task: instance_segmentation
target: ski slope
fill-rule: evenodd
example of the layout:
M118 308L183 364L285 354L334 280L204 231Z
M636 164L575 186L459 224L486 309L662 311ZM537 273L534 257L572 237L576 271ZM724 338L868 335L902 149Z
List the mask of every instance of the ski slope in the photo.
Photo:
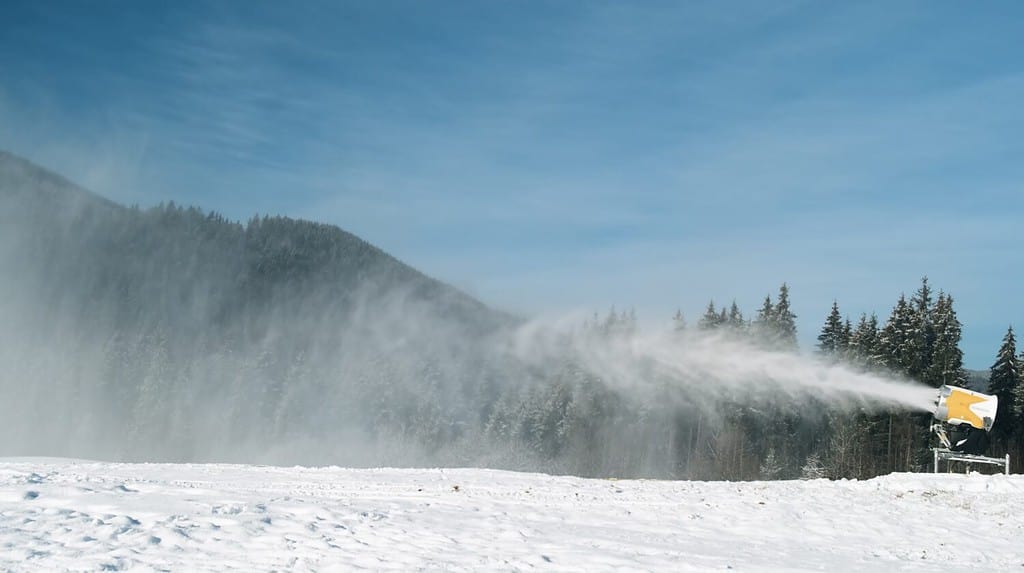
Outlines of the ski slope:
M497 571L940 571L944 572L1024 570L1024 476L898 474L867 481L691 482L586 479L477 469L367 469L276 467L209 464L117 464L55 459L0 459L0 570L306 571L396 570Z

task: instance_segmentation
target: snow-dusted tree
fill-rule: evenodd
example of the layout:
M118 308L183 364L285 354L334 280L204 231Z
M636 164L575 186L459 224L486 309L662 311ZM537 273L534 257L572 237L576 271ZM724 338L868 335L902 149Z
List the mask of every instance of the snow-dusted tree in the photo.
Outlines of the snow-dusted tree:
M704 314L698 322L698 327L702 330L709 330L717 328L722 325L722 317L716 310L714 300L710 301Z
M795 350L797 346L795 320L796 316L792 311L790 306L788 285L784 282L780 288L779 294L776 304L772 304L770 296L766 296L763 304L752 324L752 328L759 342L770 348L790 350Z
M940 292L933 311L933 320L935 339L931 355L931 360L924 377L925 381L931 385L937 387L943 384L961 386L966 386L966 376L963 369L963 354L959 347L961 336L961 324L957 318L953 305L952 297Z
M769 449L760 467L760 475L762 479L771 480L778 479L784 470L783 463L779 460L773 447Z
M770 341L774 322L774 306L771 300L770 296L766 296L761 308L758 310L756 318L751 322L751 333L754 335L755 341L766 344Z
M733 299L725 324L734 331L739 332L745 330L746 324L743 315L734 299Z
M767 327L769 325L773 322L774 314L774 306L769 295L766 296L761 308L759 309L755 323L756 324Z
M845 348L844 333L844 327L841 315L836 301L834 301L830 312L818 337L818 350L821 354L838 358L838 354Z
M866 314L862 314L857 326L851 334L849 341L849 354L852 361L869 367L877 364L878 328L877 317L873 312L869 318Z
M907 358L906 371L913 377L923 381L930 366L936 335L932 313L933 315L931 292L927 277L923 277L921 285L911 299L910 306L912 328L907 338Z
M796 350L797 346L797 334L795 320L797 317L791 310L789 298L789 289L787 284L783 283L780 288L777 302L773 310L776 336L779 348Z
M898 301L885 325L881 330L878 337L877 358L880 363L893 369L907 374L913 361L911 340L914 335L914 312L902 293Z
M827 477L827 471L818 454L812 453L805 458L805 462L801 469L801 479L821 479Z
M1021 383L1021 365L1017 356L1015 336L1011 325L1004 337L995 362L992 366L987 392L998 397L998 406L995 421L992 430L993 438L1005 447L1017 428L1019 418L1014 411L1013 403Z

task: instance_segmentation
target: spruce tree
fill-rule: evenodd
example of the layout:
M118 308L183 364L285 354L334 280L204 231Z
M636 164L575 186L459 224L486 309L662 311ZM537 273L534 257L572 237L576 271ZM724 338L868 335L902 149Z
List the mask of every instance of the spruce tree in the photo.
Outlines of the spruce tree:
M878 364L878 322L877 317L873 312L869 319L866 314L862 314L857 326L853 331L850 338L849 349L850 357L855 362L867 366L873 366Z
M716 310L714 302L712 299L709 303L704 314L698 322L698 328L702 330L711 330L719 327L722 321L721 316Z
M907 344L906 371L913 377L920 380L924 380L932 360L936 334L932 314L932 306L931 289L925 276L920 287L911 298L910 308L912 328L906 340Z
M849 352L849 347L852 336L852 324L847 316L844 320L839 339L839 351L842 356L847 357Z
M995 362L992 366L987 392L998 397L998 406L992 432L993 438L1005 447L1017 428L1018 417L1014 411L1013 405L1021 382L1021 370L1017 355L1015 336L1011 325L1004 337Z
M862 340L866 333L868 323L866 313L862 313L855 328L853 328L851 334L849 342L849 356L852 362L858 363L863 362L864 354L864 343Z
M774 306L771 300L770 295L766 295L765 299L761 308L759 311L755 322L759 324L767 326L769 324L773 321Z
M885 325L879 333L876 357L879 363L897 371L908 374L913 363L912 346L911 340L914 335L914 314L904 295L901 295L898 301Z
M845 345L842 340L843 338L843 324L840 312L836 301L834 301L830 312L818 337L818 351L822 354L829 356L835 356L842 350Z
M961 336L961 324L957 318L953 305L952 297L940 292L933 313L935 337L930 363L924 377L925 382L936 387L944 384L964 387L967 381L962 362L963 354L959 347Z
M726 323L729 327L731 329L738 332L743 330L745 328L746 324L744 320L743 315L738 306L735 300L733 300L728 315Z
M784 282L780 288L778 300L773 310L774 325L779 348L796 350L797 346L797 335L795 321L796 315L791 311L788 285Z
M766 296L762 306L759 310L755 319L752 324L752 331L758 341L767 345L771 340L774 322L774 306L771 300L770 296Z

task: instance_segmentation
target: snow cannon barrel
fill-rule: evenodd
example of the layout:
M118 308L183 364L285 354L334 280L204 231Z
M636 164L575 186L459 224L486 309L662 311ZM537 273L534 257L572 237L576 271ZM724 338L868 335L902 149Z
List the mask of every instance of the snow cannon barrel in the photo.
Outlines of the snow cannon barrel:
M998 397L984 394L963 388L944 385L939 387L939 395L934 414L935 419L954 425L959 425L965 423L979 429L991 430L996 414L998 403Z

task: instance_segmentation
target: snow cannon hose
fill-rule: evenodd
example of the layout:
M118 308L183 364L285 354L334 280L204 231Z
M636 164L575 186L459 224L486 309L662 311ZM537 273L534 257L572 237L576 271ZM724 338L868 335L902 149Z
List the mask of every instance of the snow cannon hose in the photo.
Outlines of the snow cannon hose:
M957 425L965 423L979 429L990 431L995 418L998 404L997 396L988 395L963 388L944 385L939 388L939 395L934 413L934 418L953 425Z

